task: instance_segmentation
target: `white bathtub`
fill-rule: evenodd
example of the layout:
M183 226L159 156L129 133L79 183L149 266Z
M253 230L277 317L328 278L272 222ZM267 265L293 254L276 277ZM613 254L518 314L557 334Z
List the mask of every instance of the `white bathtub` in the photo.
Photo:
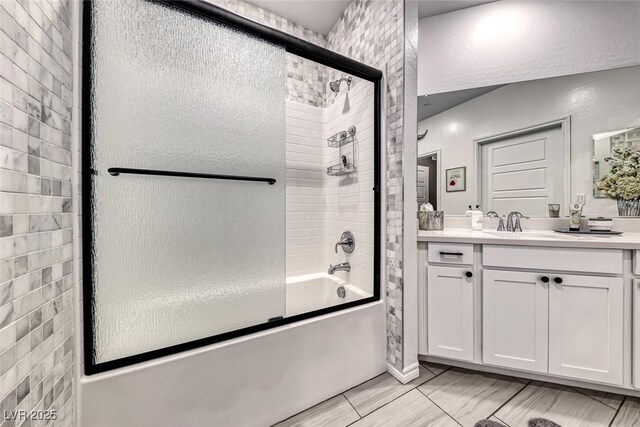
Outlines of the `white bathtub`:
M129 426L145 427L200 426L205 419L207 425L231 427L261 427L273 424L330 398L386 371L386 337L384 303L380 300L368 304L293 323L272 329L88 377L84 376L80 382L80 424L84 427ZM299 304L303 302L313 309L323 304L340 303L332 295L338 282L322 273L300 280L292 278L291 290ZM347 296L355 299L359 291L348 285ZM323 301L313 295L321 296L327 288L327 299Z
M326 273L315 273L306 275L294 276L286 279L286 317L291 316L366 298L372 296L359 288L346 282L335 275L330 275ZM337 291L340 286L344 287L346 294L344 298L340 298Z

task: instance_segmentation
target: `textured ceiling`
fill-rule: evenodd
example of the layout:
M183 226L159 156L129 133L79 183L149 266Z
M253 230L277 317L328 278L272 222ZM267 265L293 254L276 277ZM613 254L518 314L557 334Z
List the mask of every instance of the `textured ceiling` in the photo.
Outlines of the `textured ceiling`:
M351 1L345 0L248 0L248 2L281 16L304 27L325 35L331 30Z

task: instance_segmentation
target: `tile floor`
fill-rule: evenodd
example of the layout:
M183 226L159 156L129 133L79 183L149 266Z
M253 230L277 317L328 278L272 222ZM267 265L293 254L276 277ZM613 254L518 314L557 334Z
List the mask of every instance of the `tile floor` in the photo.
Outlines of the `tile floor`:
M504 376L475 372L436 364L424 363L420 367L420 377L404 386L389 374L385 373L277 424L276 427L295 426L383 426L387 427L396 426L473 426L478 420L489 418L511 427L527 426L529 418L541 417L549 419L564 427L579 426L609 426L640 427L640 399L619 395Z

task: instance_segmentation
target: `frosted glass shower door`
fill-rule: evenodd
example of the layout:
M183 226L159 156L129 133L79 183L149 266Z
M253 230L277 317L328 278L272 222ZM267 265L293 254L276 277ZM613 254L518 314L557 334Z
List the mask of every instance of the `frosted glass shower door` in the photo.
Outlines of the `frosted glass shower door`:
M285 314L285 50L221 25L170 7L140 0L123 1L101 0L92 2L91 79L92 135L91 160L93 246L91 259L93 291L93 364L98 364L248 327ZM122 173L112 177L109 168L128 168L273 178L275 183Z

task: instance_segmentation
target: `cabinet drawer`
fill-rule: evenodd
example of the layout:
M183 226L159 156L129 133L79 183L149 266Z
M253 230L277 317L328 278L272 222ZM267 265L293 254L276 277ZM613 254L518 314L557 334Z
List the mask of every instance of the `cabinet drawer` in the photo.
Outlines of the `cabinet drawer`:
M473 244L460 244L438 243L429 243L428 250L428 262L433 263L456 264L469 265L473 265Z
M515 268L528 270L532 269L552 271L568 271L609 274L622 274L623 260L622 250L610 249L572 248L540 247L510 246L504 245L483 245L483 266Z

